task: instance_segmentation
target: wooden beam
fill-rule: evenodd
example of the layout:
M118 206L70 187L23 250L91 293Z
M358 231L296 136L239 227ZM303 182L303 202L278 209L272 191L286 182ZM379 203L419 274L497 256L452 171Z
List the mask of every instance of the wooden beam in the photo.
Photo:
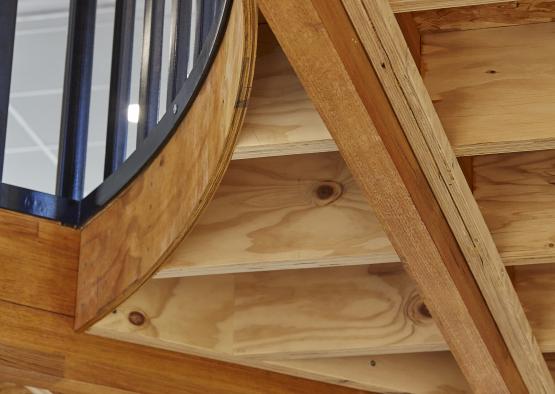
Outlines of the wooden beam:
M108 313L131 294L154 273L171 251L192 228L200 213L212 196L229 162L243 118L252 80L256 45L257 24L256 19L257 11L253 0L234 1L225 33L209 72L187 114L170 140L141 174L82 229L75 327L82 330Z
M425 82L449 139L458 155L472 155L534 150L555 149L555 140L552 126L555 120L552 104L555 99L555 75L552 70L555 59L555 42L552 38L555 33L555 23L542 23L538 24L423 35L423 65Z
M491 235L468 186L422 80L414 63L407 55L409 51L387 2L363 0L364 5L348 0L343 0L355 27L403 129L405 135L437 199L502 336L529 392L555 392L554 384L515 291L505 270ZM522 353L528 354L523 358Z
M381 83L396 93L400 87L379 81L386 74L392 76L388 56L394 56L399 44L404 51L401 65L417 75L417 71L389 7L381 1L373 5L383 7L379 14L393 30L392 47L383 57L383 48L377 51L366 51L361 45L359 39L366 41L368 37L357 35L343 8L337 3L284 1L277 4L264 0L259 3L265 16L333 135L353 174L358 180L411 274L416 280L432 313L437 320L463 371L474 389L536 392L553 390L553 384L512 287L500 260L491 260L495 270L478 275L479 268L469 259L489 305L485 303L453 235L425 178L419 165L405 136L407 125L400 125ZM452 159L443 162L456 170L454 181L465 198L473 199L467 185L458 179L464 179L452 153ZM382 25L366 16L363 23L354 23L361 28L375 24L381 35L391 33ZM495 289L488 289L485 282L493 278L496 284L502 283L499 295ZM443 169L435 167L434 174L439 185L444 184ZM518 361L510 357L507 343L513 352L521 346L526 350L518 352ZM450 215L443 193L435 191L444 206L443 212ZM483 221L476 207L469 219ZM375 61L381 55L376 72L368 59ZM443 133L442 150L449 146ZM410 75L407 81L410 87L416 77ZM508 344L498 330L498 326L502 329ZM496 323L491 317L489 307L495 315ZM415 122L410 116L403 121ZM468 255L465 242L460 242ZM456 218L448 217L453 225ZM415 105L411 110L420 111ZM365 3L367 9L373 6Z

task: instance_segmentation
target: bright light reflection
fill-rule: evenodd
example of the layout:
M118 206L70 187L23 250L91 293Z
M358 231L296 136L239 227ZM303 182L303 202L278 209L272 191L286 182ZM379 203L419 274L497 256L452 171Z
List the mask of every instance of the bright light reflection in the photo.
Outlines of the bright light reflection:
M127 115L128 117L128 121L131 123L138 123L139 117L139 108L140 110L139 104L130 104L128 107Z

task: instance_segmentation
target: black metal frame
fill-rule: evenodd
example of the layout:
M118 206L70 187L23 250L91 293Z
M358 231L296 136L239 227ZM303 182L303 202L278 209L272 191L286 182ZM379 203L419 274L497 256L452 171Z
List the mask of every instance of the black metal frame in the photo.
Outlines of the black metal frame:
M9 107L9 100L13 54L15 38L17 8L18 0L4 0L3 9L0 15L0 35L3 39L0 42L0 136L0 180L3 172L5 146L7 131L7 126Z
M141 145L155 126L158 119L160 88L160 80L162 56L163 30L163 24L165 5L165 0L145 0L143 46L140 77L139 98L139 107L141 108L137 130L137 147Z
M96 0L71 0L70 5L69 22L61 119L56 186L56 194L63 197L79 200L83 197L87 148L93 57L96 8Z
M0 184L0 208L16 211L55 220L71 226L80 226L97 213L122 190L152 161L174 133L177 127L186 115L201 87L209 71L225 32L233 0L217 0L221 5L210 29L201 51L195 61L195 65L171 104L172 111L167 111L160 121L156 124L142 143L119 167L116 171L106 178L103 183L84 198L80 200L64 196L57 196L3 183Z
M118 0L115 6L114 29L110 83L107 132L104 177L106 178L116 171L125 160L126 154L128 131L128 123L127 114L130 95L135 14L136 0Z

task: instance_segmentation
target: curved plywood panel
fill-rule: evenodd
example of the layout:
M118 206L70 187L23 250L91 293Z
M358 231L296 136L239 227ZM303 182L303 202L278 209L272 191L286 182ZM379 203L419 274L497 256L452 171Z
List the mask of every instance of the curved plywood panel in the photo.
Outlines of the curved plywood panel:
M226 33L210 71L196 99L184 120L168 143L148 167L114 201L82 229L75 325L76 329L85 329L115 307L141 286L154 272L173 249L191 229L198 216L212 196L229 162L241 126L253 76L257 28L256 11L253 0L236 0L232 7Z

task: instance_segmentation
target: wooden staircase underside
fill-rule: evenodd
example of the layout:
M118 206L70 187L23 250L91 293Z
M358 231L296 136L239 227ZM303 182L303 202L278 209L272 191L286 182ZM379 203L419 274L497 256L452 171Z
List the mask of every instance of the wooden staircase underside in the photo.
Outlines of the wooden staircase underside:
M342 384L368 390L402 392L448 392L469 390L448 348L415 283L404 271L398 256L378 218L338 152L336 144L267 25L259 26L259 46L255 77L246 119L230 166L212 202L189 237L176 248L150 282L91 330L94 334L271 369L330 382L342 379ZM547 97L555 97L552 87L553 24L522 18L524 4L500 4L412 14L421 34L420 66L426 85L456 155L466 157L471 187L543 353L548 357L554 350L551 285L555 278L552 220L555 210L552 195L553 150L552 105ZM424 369L421 380L402 379L405 370L420 367ZM138 327L128 319L134 311L146 318ZM473 17L471 27L454 23L455 18ZM544 22L550 22L553 11L544 8ZM528 72L532 60L534 72Z
M256 31L253 2L236 0L225 40L202 92L178 133L155 160L116 201L80 231L2 211L0 228L18 237L0 237L0 359L0 380L43 387L58 392L297 392L386 392L430 394L461 392L552 392L555 369L555 109L555 1L415 0L378 0L323 2L316 0L258 0L263 15ZM404 37L400 35L391 11L395 12ZM170 184L168 173L185 182ZM222 110L222 117L215 116L207 107ZM191 138L197 124L207 126ZM239 77L222 83L221 75ZM88 334L74 334L73 326Z

